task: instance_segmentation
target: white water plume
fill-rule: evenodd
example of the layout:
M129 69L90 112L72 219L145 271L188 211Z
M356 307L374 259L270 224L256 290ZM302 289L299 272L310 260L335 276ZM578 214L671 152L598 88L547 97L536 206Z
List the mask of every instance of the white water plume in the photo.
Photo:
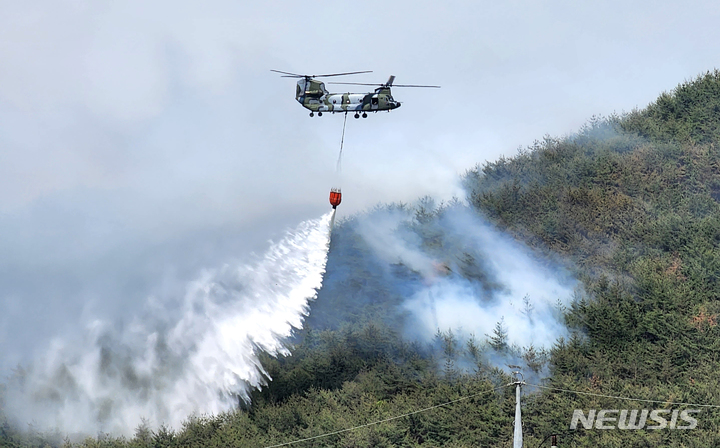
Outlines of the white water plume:
M57 428L67 433L94 434L100 432L129 435L145 419L153 425L165 424L177 429L192 414L216 413L233 409L240 400L248 400L249 388L264 386L267 377L257 357L261 350L273 355L289 353L282 341L301 325L308 310L308 301L313 299L321 285L327 259L331 212L321 218L304 222L271 247L255 265L226 265L221 268L204 272L199 279L188 284L182 300L148 300L146 316L135 318L131 324L119 329L104 321L97 320L89 324L83 341L55 339L45 353L10 383L7 400L8 412L20 424L32 423L41 428Z

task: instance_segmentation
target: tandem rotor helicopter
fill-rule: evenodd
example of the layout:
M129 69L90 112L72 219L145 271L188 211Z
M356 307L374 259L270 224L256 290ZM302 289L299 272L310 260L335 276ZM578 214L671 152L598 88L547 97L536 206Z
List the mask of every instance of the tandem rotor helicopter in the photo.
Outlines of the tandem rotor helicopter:
M296 100L304 107L310 111L310 117L314 116L315 112L322 117L323 112L338 113L346 113L353 112L356 119L360 117L367 118L367 112L390 111L399 107L401 103L393 98L391 92L391 87L406 87L439 88L441 86L421 85L393 85L395 76L391 75L386 83L382 84L336 82L327 84L335 84L369 86L378 86L373 93L330 93L325 88L325 84L315 78L331 77L367 73L372 73L372 71L364 71L317 75L304 75L274 70L270 71L280 73L282 77L299 78L296 89Z

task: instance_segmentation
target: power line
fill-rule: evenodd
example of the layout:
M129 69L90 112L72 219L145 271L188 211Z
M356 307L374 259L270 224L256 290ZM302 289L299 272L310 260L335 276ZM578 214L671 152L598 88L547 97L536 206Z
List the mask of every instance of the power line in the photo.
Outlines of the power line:
M452 404L472 398L488 394L512 385L514 384L510 384L481 392L436 405L400 415L340 430L322 434L315 436L274 445L267 446L264 448L277 448L339 434L374 425L402 418ZM584 392L567 389L531 384L528 383L525 385L537 388L569 393L622 400L660 404L690 406L710 408L720 408L720 405L701 404L695 403L673 402L658 400L641 399L588 392Z
M284 443L265 447L266 448L276 448L307 441L338 434L390 421L398 419L448 405L479 396L488 394L507 387L507 384L490 390L463 397L447 402L404 414L377 421L357 426L336 431L315 436Z
M527 384L529 386L545 389L577 394L580 395L584 395L608 398L631 401L643 402L659 404L678 405L712 408L720 408L720 405L699 404L695 403L672 402L659 400L640 399L634 398L609 395L587 392L583 392L546 386Z

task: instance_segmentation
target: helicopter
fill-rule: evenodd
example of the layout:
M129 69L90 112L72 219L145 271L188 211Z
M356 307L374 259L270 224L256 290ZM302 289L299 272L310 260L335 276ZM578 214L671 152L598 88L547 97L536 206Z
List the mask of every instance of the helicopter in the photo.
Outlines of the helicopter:
M310 111L309 117L314 117L316 111L318 116L322 116L323 112L338 113L345 113L354 112L354 118L367 118L367 112L389 111L399 108L402 104L393 98L391 91L391 87L407 87L440 88L440 86L424 85L394 85L395 76L391 75L385 84L332 82L327 84L335 84L369 86L377 86L373 92L367 93L331 93L326 90L325 84L315 78L341 76L365 73L372 73L372 71L364 71L317 75L304 75L274 70L270 71L280 73L284 77L299 78L296 88L296 100L304 107Z

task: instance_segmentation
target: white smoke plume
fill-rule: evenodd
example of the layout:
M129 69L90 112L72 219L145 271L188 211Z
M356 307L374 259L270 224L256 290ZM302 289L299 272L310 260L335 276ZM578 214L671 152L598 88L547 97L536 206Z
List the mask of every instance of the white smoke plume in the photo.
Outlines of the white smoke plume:
M472 335L481 340L487 335L492 335L497 323L501 321L507 332L508 344L519 347L550 348L558 338L568 336L560 309L572 302L578 283L567 270L496 229L468 208L457 205L440 211L434 224L424 227L409 214L410 209L378 211L369 219L359 222L357 229L378 259L388 266L401 265L416 275L409 280L396 279L414 284L402 307L413 317L411 325L406 325L405 332L408 337L427 342L432 341L438 331L452 331L461 338Z
M282 341L301 326L308 311L308 301L315 297L322 281L327 259L331 212L318 219L304 222L271 247L254 265L228 265L204 272L199 279L187 285L184 297L173 300L148 299L147 314L135 318L130 325L119 329L107 322L98 320L89 325L83 341L55 339L42 357L38 357L9 387L7 401L8 414L21 424L31 423L41 428L58 428L66 433L93 434L100 432L129 435L145 419L153 425L165 424L177 429L188 416L228 411L247 398L250 388L263 386L268 378L256 356L262 350L272 355L289 354Z

